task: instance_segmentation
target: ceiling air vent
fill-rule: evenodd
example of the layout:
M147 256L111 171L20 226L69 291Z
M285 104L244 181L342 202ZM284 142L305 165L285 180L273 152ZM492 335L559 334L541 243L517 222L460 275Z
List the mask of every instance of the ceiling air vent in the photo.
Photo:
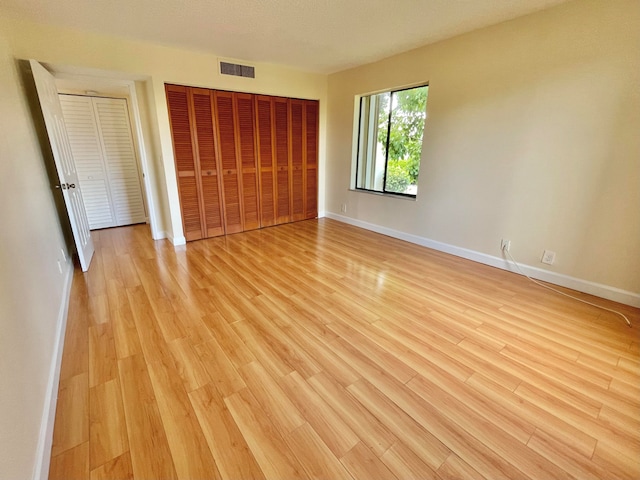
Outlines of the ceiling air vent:
M255 67L227 62L224 61L220 61L220 73L224 75L241 76L239 77L255 78Z

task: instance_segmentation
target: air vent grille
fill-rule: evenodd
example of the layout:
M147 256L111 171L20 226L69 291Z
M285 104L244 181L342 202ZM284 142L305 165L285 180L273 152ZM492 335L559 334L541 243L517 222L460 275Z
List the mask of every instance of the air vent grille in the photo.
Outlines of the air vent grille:
M220 73L224 75L241 76L239 77L255 78L255 67L251 66L243 65L220 61Z

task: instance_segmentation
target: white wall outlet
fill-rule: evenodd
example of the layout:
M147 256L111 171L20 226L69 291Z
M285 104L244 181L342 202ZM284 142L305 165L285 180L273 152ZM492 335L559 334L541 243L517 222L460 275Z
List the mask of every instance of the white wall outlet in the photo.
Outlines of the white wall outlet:
M507 239L501 239L501 250L504 251L510 251L511 241Z
M542 263L551 265L554 263L556 254L555 252L548 250L544 250L541 260Z
M347 211L347 205L346 203L342 203L341 206L341 211L342 213L346 213Z
M63 273L62 264L60 260L58 258L57 263L60 275L61 274Z
M61 250L62 257L64 262L66 262L67 261L67 257L65 252L63 248L59 249Z

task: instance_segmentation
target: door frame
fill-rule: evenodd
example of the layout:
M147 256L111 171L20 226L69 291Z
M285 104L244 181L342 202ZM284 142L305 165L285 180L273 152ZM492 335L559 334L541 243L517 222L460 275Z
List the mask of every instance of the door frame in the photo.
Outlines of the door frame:
M157 240L166 238L166 233L159 228L158 208L155 202L155 190L152 185L150 172L159 173L152 166L145 145L145 137L143 133L141 116L138 96L136 90L135 80L115 78L105 76L69 73L58 70L52 65L53 74L55 79L72 83L78 81L87 89L80 91L76 89L58 86L58 93L91 96L95 97L124 98L127 102L135 152L137 157L139 178L142 190L144 204L147 211L147 221L150 227L152 239ZM100 93L104 89L115 88L121 93ZM145 82L150 80L141 78L137 81ZM126 93L122 92L123 88Z

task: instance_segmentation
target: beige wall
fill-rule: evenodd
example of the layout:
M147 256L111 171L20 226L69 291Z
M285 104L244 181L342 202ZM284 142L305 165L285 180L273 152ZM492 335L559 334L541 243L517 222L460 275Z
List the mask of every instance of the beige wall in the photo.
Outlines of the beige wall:
M0 243L0 478L23 479L31 478L36 458L36 452L54 351L60 308L64 304L65 282L72 266L62 258L67 251L58 218L53 195L17 68L0 26L0 223L2 229ZM58 270L58 259L61 263L63 274Z
M169 235L178 238L182 236L182 229L172 148L164 88L164 83L174 83L204 87L320 100L321 111L320 138L320 211L324 204L324 153L326 122L326 104L327 76L309 73L267 64L256 64L256 79L222 76L217 73L217 57L213 55L73 30L4 19L5 28L8 32L12 54L19 58L32 58L54 66L121 72L121 77L136 80L147 79L148 84L147 93L148 102L147 115L149 122L146 126L155 144L150 150L157 156L149 162L158 170L153 172L155 183L166 187L166 192L156 191L160 205L157 221Z
M632 292L640 292L640 8L637 0L580 0L330 76L329 87L326 211L339 214L341 203L347 203L347 217L493 256L500 256L500 238L512 239L512 254L522 263ZM355 95L427 81L430 85L427 120L417 201L411 201L350 191ZM551 267L539 263L543 248L557 252L556 263Z

